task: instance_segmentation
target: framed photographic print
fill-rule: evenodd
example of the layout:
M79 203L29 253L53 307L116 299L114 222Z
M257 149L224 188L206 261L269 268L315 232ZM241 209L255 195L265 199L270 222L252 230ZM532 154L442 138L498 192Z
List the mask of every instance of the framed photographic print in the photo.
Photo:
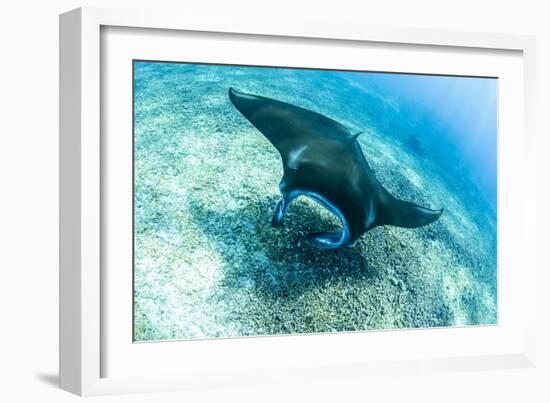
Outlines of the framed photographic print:
M257 383L308 377L314 379L388 373L529 366L533 364L534 244L534 183L529 180L533 142L534 39L525 36L293 23L283 25L176 18L167 13L87 8L64 13L60 19L60 202L60 386L77 394L100 394Z

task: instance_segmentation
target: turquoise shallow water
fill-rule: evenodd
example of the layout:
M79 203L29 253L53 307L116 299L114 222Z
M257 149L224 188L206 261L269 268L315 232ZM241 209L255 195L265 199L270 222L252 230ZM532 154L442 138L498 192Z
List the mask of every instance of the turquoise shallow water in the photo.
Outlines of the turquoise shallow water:
M497 322L496 201L496 80L414 76L146 62L135 62L134 83L135 168L134 187L135 255L134 280L135 339L139 341L427 327L493 324ZM445 214L433 224L415 229L380 227L366 233L354 247L332 251L316 250L303 243L308 232L340 227L335 217L309 199L301 198L292 203L283 228L271 228L270 220L279 196L278 185L283 171L277 150L231 105L226 92L232 86L251 93L278 99L319 112L344 124L353 132L364 131L360 139L361 148L380 182L396 197L432 208L445 207Z

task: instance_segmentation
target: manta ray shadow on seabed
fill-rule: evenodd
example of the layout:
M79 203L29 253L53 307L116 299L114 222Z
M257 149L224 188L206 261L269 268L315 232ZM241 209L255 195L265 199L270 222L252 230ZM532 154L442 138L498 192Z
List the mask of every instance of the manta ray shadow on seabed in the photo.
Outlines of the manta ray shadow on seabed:
M198 201L189 203L188 207L193 216L193 222L208 239L208 246L223 258L224 266L224 276L223 285L227 287L239 287L243 284L254 284L255 288L272 297L297 298L308 290L343 280L368 280L380 275L368 264L368 253L359 242L355 247L336 250L321 250L307 245L304 240L305 233L321 227L334 229L336 223L309 206L299 201L293 204L285 220L284 228L273 228L270 223L276 199L272 197L251 201L247 201L245 205L237 209L221 212L213 211Z

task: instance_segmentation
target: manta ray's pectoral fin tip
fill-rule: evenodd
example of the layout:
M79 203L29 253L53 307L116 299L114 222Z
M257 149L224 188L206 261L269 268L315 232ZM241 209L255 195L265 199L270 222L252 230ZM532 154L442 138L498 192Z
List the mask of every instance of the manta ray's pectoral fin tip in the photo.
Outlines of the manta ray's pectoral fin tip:
M354 141L358 141L358 138L363 134L365 133L362 131L356 133L351 135L351 137L353 140Z
M256 96L245 93L233 87L229 87L228 92L229 98L233 101L237 100L238 99L247 100L254 99L258 98Z
M445 208L439 208L441 209L433 210L436 214L435 215L435 219L433 221L437 220L438 219L443 215L444 209Z
M231 101L234 101L236 97L240 94L240 92L232 87L229 87L228 92L229 97Z
M384 204L379 221L379 225L392 225L407 228L415 228L430 224L440 218L444 212L443 208L436 210L429 209L412 203L397 199L391 196L390 196Z
M237 89L233 87L229 87L228 91L228 95L230 100L237 109L246 117L257 107L257 102L261 99L257 96L253 95L242 92Z
M418 227L430 224L434 222L442 216L444 209L433 210L423 207L412 204L410 205L414 206L407 212L411 215L408 218L408 223L412 227Z

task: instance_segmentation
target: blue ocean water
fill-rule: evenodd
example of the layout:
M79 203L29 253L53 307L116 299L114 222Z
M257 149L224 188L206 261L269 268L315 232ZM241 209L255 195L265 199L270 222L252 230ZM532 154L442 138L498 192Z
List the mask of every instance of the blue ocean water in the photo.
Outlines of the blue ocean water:
M428 144L431 157L441 161L448 160L450 155L456 158L451 162L465 167L470 175L470 180L496 211L497 196L497 103L498 80L494 78L464 77L408 74L363 74L351 73L362 85L391 97L398 103L400 109L398 117L404 128Z
M496 211L497 179L497 79L480 78L151 62L134 62L135 268L135 337L138 341L426 327L492 324L497 322ZM415 229L380 227L366 233L353 248L334 251L317 251L304 244L305 233L341 225L329 212L305 197L293 202L282 229L271 228L270 219L279 197L278 186L282 173L280 158L273 146L234 109L227 96L229 87L298 105L323 114L345 125L352 132L365 132L360 138L362 150L380 182L396 197L432 208L445 208L445 214L433 224Z

